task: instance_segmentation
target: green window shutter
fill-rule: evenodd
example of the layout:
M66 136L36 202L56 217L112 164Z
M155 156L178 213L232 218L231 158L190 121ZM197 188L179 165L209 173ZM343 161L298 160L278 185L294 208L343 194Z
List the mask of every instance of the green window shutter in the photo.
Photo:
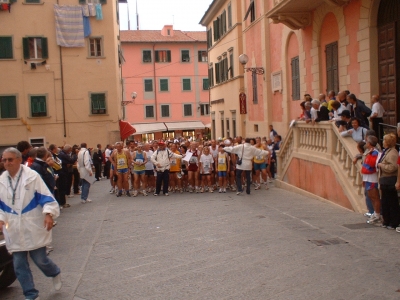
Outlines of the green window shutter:
M12 59L13 57L12 38L13 37L0 37L0 59Z
M167 55L167 62L171 62L171 51L169 50L166 51Z
M99 108L99 104L97 94L93 94L91 95L92 109L92 113L94 113L93 110L98 110Z
M143 51L143 62L151 62L151 51L149 51L145 50L147 51Z
M5 118L17 118L16 98L16 96L0 96L0 116L2 119Z
M24 59L28 59L30 58L29 47L29 38L23 38L23 55Z
M189 50L182 50L181 55L182 62L188 62L190 61L190 57Z
M145 91L146 92L152 92L153 90L153 88L152 79L146 79L145 81L144 79Z
M188 91L192 90L191 89L191 80L189 79L183 79L183 90Z
M100 2L99 0L100 4L105 5L103 4L107 4L107 0L100 0Z
M86 0L79 0L79 4L83 4L82 5L86 4Z
M231 53L230 56L230 75L232 79L234 76L234 60L233 53Z
M168 80L166 79L160 79L160 91L168 91Z
M192 105L190 104L185 104L184 107L184 116L192 116Z
M47 116L46 100L46 96L32 96L30 97L31 101L31 115L32 117Z
M169 105L162 105L161 108L161 113L162 117L169 117Z
M159 51L155 51L155 61L158 62L159 62Z
M146 118L154 118L154 111L153 106L146 106Z
M204 78L203 81L203 90L208 90L209 88L209 83L207 82L209 82L208 78Z
M42 57L43 59L47 59L48 57L48 45L47 38L41 38L42 46Z
M98 98L99 106L100 109L106 109L105 96L105 94L98 94Z
M13 3L17 2L17 0L11 0L8 2Z

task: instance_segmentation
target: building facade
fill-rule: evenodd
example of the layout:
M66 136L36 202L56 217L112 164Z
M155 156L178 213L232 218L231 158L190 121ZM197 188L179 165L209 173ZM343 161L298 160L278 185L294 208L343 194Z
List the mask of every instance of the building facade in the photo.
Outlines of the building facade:
M298 117L301 111L299 106L304 94L309 93L314 98L331 90L338 92L342 90L349 90L369 105L372 94L380 94L382 103L386 110L385 123L393 125L400 121L400 106L397 102L399 70L400 60L396 58L399 41L397 31L400 1L390 0L306 0L302 1L290 0L214 0L200 22L206 27L209 34L209 51L212 87L210 91L211 103L211 113L216 119L214 132L218 135L227 135L226 126L222 126L221 119L227 115L227 109L221 107L222 99L231 99L233 105L238 105L239 92L244 92L246 96L246 114L241 115L240 133L250 136L266 134L269 123L283 135L287 134L289 121ZM221 61L229 43L237 43L238 53L233 54L238 72L238 82L243 76L243 81L228 91L224 90L225 85L231 84L231 77L218 83L215 79L220 71L218 65ZM265 73L260 75L244 71L237 59L240 53L244 53L249 57L245 68L262 68Z
M207 135L210 126L210 114L208 68L208 61L205 32L186 32L178 30L174 30L172 25L167 25L161 30L139 30L121 31L121 44L126 62L123 67L123 74L125 97L127 101L134 99L133 104L126 105L126 118L136 129L135 139L149 140L185 137L202 138Z
M57 44L56 33L55 5L73 7L74 12L88 8L86 1L70 0L47 1L37 0L25 0L16 2L2 4L2 8L9 6L9 10L0 10L0 67L2 71L0 75L0 146L16 145L17 141L28 140L35 146L57 144L87 142L90 147L98 143L107 143L119 140L118 120L122 117L122 93L119 43L118 4L114 1L101 0L102 18L93 16L87 18L91 33L82 39L82 34L78 31L79 39L83 44L76 43L70 47L62 47ZM79 31L83 22L76 13Z

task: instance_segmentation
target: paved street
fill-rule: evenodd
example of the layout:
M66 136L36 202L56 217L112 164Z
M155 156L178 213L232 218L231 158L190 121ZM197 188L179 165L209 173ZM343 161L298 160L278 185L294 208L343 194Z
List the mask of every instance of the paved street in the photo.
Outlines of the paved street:
M103 181L92 186L91 197L94 201L90 204L80 204L78 197L70 199L71 208L64 209L53 234L54 251L49 255L62 269L63 288L58 293L52 290L51 280L45 277L32 265L35 275L35 281L42 300L71 299L77 300L106 299L365 299L400 299L400 234L390 230L367 225L363 216L331 204L308 198L273 187L268 190L252 191L251 195L221 194L173 194L169 196L126 198L108 194L109 182ZM12 286L0 295L1 299L24 299L19 285L16 281Z

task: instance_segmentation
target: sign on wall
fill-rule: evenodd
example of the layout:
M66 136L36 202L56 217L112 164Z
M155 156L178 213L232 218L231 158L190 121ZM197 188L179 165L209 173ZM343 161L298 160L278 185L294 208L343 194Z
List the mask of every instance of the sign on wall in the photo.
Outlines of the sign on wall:
M240 114L247 114L247 109L246 98L246 94L242 92L239 95L239 102L240 110Z

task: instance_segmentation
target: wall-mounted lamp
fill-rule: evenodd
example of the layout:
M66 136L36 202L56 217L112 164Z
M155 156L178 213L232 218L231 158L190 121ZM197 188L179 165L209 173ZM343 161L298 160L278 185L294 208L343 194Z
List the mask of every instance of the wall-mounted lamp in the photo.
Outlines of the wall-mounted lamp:
M131 95L131 99L133 100L125 100L121 101L121 105L124 106L126 106L130 104L134 103L134 98L135 100L137 96L137 92L132 92Z
M264 69L263 67L247 68L244 66L247 64L248 60L248 56L245 54L241 54L239 57L239 61L243 66L245 71L255 73L259 75L261 75L265 73Z

